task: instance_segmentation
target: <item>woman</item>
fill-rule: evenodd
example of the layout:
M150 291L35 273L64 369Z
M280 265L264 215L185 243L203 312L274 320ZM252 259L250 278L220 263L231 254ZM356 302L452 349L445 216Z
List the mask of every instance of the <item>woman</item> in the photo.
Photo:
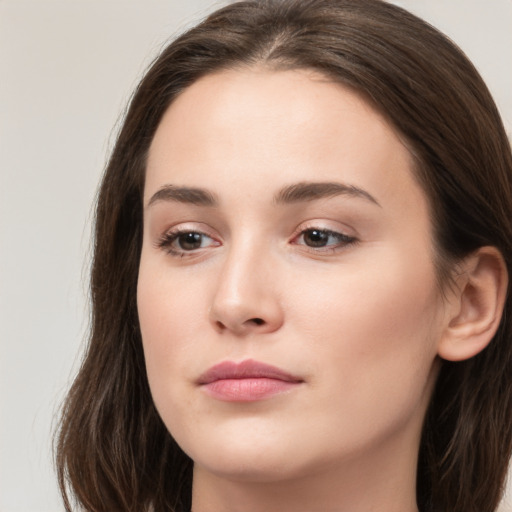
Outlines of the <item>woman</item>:
M136 91L102 183L97 206L95 255L92 276L93 320L89 350L66 403L58 446L59 478L68 509L67 488L85 510L226 511L494 511L498 505L512 447L512 353L508 277L512 260L512 156L502 123L486 87L470 63L443 35L407 12L377 0L273 0L233 3L177 39L158 57Z

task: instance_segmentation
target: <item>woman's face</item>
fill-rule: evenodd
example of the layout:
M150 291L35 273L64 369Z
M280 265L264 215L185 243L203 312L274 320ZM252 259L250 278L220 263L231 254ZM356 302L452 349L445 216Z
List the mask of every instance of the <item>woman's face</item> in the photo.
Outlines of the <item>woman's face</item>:
M163 118L150 148L144 197L144 234L138 286L138 307L149 382L156 406L169 431L195 462L196 471L258 481L296 477L358 461L382 468L415 463L422 422L436 375L436 354L445 319L434 270L431 226L425 194L414 180L410 155L388 123L355 93L310 71L225 71L200 79L176 99Z

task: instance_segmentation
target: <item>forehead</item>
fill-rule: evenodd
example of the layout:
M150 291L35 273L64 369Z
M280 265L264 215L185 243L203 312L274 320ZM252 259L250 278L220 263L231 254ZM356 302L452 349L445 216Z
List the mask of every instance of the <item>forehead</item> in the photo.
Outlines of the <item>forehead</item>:
M423 196L413 177L411 155L387 120L358 94L316 72L302 70L276 71L255 69L224 71L204 77L185 90L167 110L157 130L149 152L145 192L146 200L161 184L170 183L215 189L228 182L233 190L266 192L299 181L344 181L360 187L376 189L376 195L402 197L405 189L415 196Z

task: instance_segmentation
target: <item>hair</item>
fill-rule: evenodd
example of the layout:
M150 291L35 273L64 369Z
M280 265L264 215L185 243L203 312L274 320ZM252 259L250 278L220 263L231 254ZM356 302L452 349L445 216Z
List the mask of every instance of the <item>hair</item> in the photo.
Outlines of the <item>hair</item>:
M176 97L202 76L228 69L258 66L273 70L313 69L363 95L401 135L415 160L414 172L429 199L439 273L447 278L449 266L482 246L495 246L502 254L510 276L512 272L512 154L499 113L484 82L464 54L444 35L407 11L379 0L264 0L236 2L221 9L171 43L156 59L134 93L101 184L97 202L91 286L92 323L89 343L82 365L65 402L56 445L56 461L60 485L67 511L74 502L87 511L164 511L183 512L191 508L192 463L166 429L153 404L147 380L136 303L136 291L142 239L142 202L148 149L163 114ZM512 349L511 336L512 302L509 294L499 329L489 346L474 358L459 362L443 362L425 422L419 451L417 501L421 512L492 512L498 507L512 450Z

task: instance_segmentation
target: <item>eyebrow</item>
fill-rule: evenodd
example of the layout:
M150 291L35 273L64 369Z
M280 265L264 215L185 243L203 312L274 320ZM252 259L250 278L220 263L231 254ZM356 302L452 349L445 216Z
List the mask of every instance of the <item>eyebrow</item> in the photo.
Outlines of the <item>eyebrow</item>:
M370 193L365 190L353 185L335 182L300 182L286 187L279 191L274 198L275 204L284 204L297 203L333 197L341 195L362 198L371 202L380 207L379 203Z
M167 201L192 204L200 206L206 206L213 207L217 206L219 202L216 196L209 191L204 189L191 187L180 187L172 185L164 185L151 197L146 207L148 207L157 202L162 201Z
M278 192L274 197L274 203L279 205L284 204L290 204L310 201L342 195L362 198L371 202L380 207L378 201L369 193L363 189L353 185L335 182L300 182L285 187ZM183 203L209 207L216 207L219 203L217 196L211 192L205 189L193 187L182 187L169 184L160 188L150 199L147 205L147 208L157 202L166 201Z

